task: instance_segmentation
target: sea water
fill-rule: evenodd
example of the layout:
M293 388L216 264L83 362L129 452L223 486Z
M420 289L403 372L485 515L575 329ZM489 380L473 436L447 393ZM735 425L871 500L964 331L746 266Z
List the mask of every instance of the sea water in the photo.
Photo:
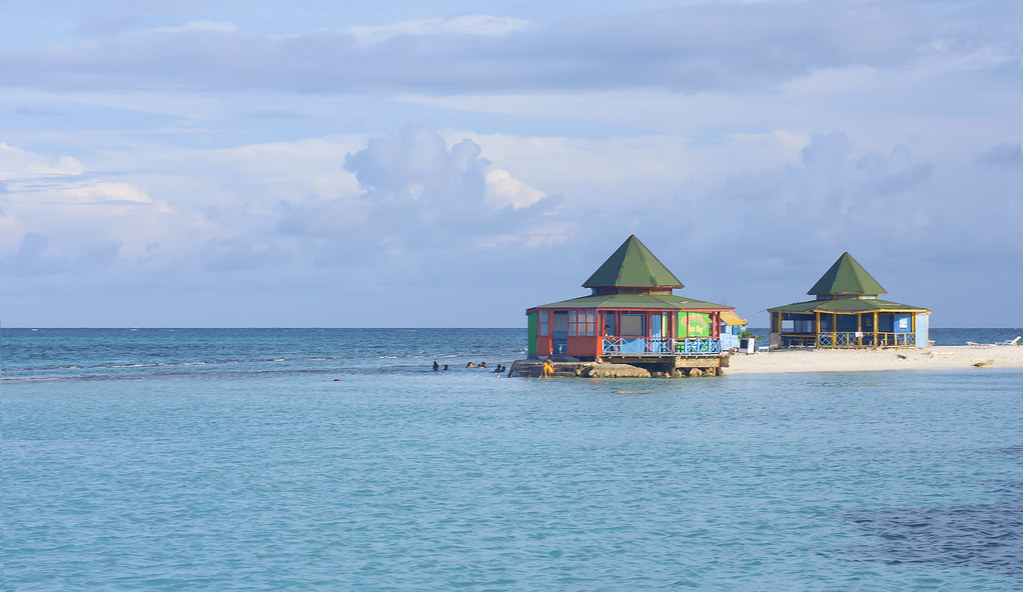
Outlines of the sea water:
M524 355L524 329L295 330L4 329L0 337L0 426L3 438L3 589L25 590L1022 590L1023 577L1023 371L992 368L946 371L802 374L654 380L510 379L490 370ZM1010 339L1020 331L1007 328L992 336L935 331L931 338L959 342ZM465 369L468 362L487 361L488 369ZM432 372L433 360L451 369Z

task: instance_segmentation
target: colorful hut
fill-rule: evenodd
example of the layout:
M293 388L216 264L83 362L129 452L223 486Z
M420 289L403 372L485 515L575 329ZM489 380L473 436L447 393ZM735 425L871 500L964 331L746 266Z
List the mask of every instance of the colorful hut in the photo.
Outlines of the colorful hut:
M846 251L807 293L816 299L768 309L771 320L770 342L772 347L810 346L815 347L927 347L930 310L880 299L879 295L886 294L884 288Z
M677 296L672 292L685 286L633 234L582 285L591 290L591 295L534 307L527 310L529 338L528 349L530 356L566 355L577 358L610 361L641 358L718 355L721 350L720 338L721 313L735 310L731 307Z

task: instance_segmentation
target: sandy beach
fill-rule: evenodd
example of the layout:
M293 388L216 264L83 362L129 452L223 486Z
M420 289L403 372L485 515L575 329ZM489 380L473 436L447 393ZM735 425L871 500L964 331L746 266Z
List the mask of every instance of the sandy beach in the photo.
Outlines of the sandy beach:
M991 368L1023 368L1023 347L1009 346L998 346L977 348L968 346L935 346L920 349L850 350L807 350L791 349L733 355L725 372L730 375L768 373L916 370L947 369L974 369L981 371ZM977 363L986 364L976 368Z

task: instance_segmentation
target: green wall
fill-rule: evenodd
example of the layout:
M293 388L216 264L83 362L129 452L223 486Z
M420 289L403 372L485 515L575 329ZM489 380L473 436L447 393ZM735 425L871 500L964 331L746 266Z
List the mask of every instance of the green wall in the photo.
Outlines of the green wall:
M711 337L711 319L709 313L687 312L680 311L677 316L677 336L681 338Z
M527 354L530 356L535 356L537 351L538 314L539 313L534 312L527 315Z

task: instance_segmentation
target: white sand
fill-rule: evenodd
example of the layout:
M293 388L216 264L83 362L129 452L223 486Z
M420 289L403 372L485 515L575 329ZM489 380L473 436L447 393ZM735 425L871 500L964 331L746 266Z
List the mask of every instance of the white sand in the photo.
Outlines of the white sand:
M727 375L766 373L864 371L951 369L973 369L980 371L990 368L1023 368L1023 347L1011 346L999 346L980 348L965 346L935 346L926 348L886 349L882 350L788 349L750 354L736 354L731 357L730 366L724 370ZM978 368L973 365L989 361L989 365Z

